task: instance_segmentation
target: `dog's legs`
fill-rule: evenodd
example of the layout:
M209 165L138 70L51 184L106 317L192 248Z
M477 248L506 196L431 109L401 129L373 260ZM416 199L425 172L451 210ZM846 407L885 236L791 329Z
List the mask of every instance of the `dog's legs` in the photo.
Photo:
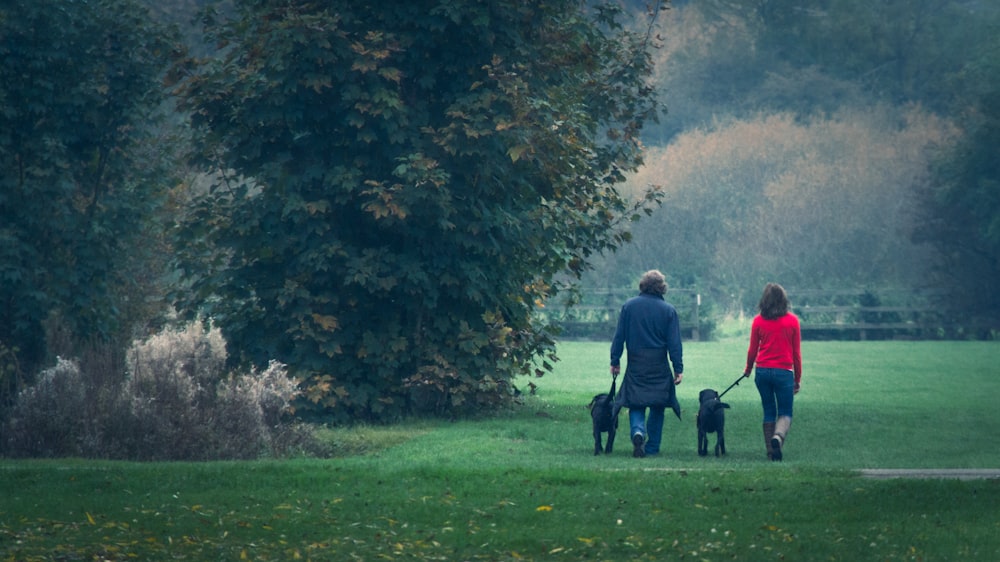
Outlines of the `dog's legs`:
M602 451L601 432L596 427L593 432L595 445L594 452L594 456L600 455Z
M775 431L775 422L763 422L763 432L768 460L773 460L773 451L771 442Z
M790 416L779 416L776 421L774 434L771 440L772 454L773 460L780 461L783 459L782 447L786 438L792 419Z
M724 431L720 428L717 432L718 437L716 446L715 450L715 454L717 457L721 456L725 456L726 452L725 445Z
M707 433L702 422L701 412L699 411L696 417L696 421L698 444L698 452L699 456L707 456Z
M605 450L605 454L611 454L613 450L613 444L615 439L616 433L617 419L615 419L609 430Z

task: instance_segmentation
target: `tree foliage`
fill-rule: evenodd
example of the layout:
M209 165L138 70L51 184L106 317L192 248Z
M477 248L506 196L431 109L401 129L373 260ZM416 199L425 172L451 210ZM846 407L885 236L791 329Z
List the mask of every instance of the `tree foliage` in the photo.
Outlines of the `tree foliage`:
M505 403L513 394L512 377L530 372L552 352L551 333L533 321L533 309L563 288L553 280L560 272L582 273L594 253L612 249L628 239L624 223L657 199L652 191L634 205L615 188L640 163L639 129L658 111L647 78L651 67L644 36L623 29L610 5L582 11L578 2L456 1L384 2L376 9L353 2L257 1L237 2L236 18L209 26L223 48L221 56L197 67L182 91L197 130L199 163L212 179L203 193L195 193L182 229L180 264L188 284L177 296L182 307L209 315L223 331L233 354L260 364L277 358L305 377L306 410L337 415L385 419L416 410L460 413Z
M937 250L937 258L931 280L942 292L944 308L984 333L997 329L1000 316L1000 189L1000 64L1000 42L995 33L986 40L971 42L967 61L964 65L956 120L961 126L961 135L956 142L939 151L932 167L932 178L920 201L924 219L913 238ZM1000 17L987 21L993 24L994 32ZM998 9L990 4L994 14Z
M992 22L999 12L993 3L976 0L886 0L875 2L860 0L843 0L836 2L820 0L768 0L756 2L735 2L731 0L709 0L707 10L715 9L725 14L740 14L740 19L753 29L755 44L760 50L773 54L790 68L815 68L827 75L854 83L878 101L893 103L920 102L937 110L948 109L959 94L957 87L963 80L961 75L968 60L968 45L991 39L995 32Z
M909 240L909 234L920 221L916 197L927 179L930 148L951 142L955 129L931 113L915 108L900 112L883 107L867 111L844 111L832 117L803 121L788 113L719 123L716 127L689 131L668 146L649 149L646 166L631 181L637 188L654 178L663 183L667 204L634 228L634 242L593 271L593 278L614 279L617 273L660 267L680 286L694 286L724 299L731 295L752 307L764 282L779 279L790 288L833 289L855 286L858 280L875 287L920 286L926 278L929 253Z
M683 3L664 17L665 48L657 52L657 79L668 98L672 118L650 132L646 139L663 145L685 130L703 125L720 115L747 119L760 112L790 112L807 119L817 114L830 115L849 107L918 104L944 115L960 111L967 91L978 89L977 79L969 67L976 62L975 51L992 42L1000 15L1000 4L978 0L886 0L875 2L860 0L705 0Z
M982 97L970 111L964 135L957 143L941 153L935 164L933 180L923 199L924 220L915 234L915 241L927 243L937 249L939 259L934 270L936 285L944 290L947 309L972 320L975 324L996 329L1000 315L1000 89Z
M148 245L135 243L142 237L169 177L159 165L163 159L152 140L156 112L164 98L160 78L175 51L165 30L149 24L145 12L130 0L71 2L42 0L12 0L0 5L0 355L11 359L1 368L5 393L13 390L16 372L31 373L45 357L45 321L55 314L72 332L83 338L110 338L122 329L120 321L129 308L143 301L129 288L143 279L139 269L131 265Z
M665 46L656 53L655 76L669 102L671 118L645 136L653 145L636 180L641 186L652 178L665 186L667 205L635 229L635 242L599 265L585 286L631 287L630 272L659 266L672 275L672 283L724 298L751 295L737 304L750 306L763 280L779 280L791 289L946 289L957 318L997 316L990 297L997 274L989 237L995 210L995 140L990 134L991 94L997 90L999 3L976 0L878 1L708 0L678 3L663 19Z

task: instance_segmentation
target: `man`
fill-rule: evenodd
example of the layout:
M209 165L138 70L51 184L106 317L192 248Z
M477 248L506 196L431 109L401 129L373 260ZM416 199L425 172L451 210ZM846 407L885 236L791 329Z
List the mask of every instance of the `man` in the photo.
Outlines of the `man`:
M643 275L639 284L640 294L628 300L622 307L611 349L611 373L616 376L620 371L620 361L623 351L627 349L627 367L620 391L616 398L616 408L629 407L630 434L632 438L634 457L659 454L665 408L670 406L680 420L680 407L676 397L675 386L683 380L683 362L679 320L675 307L663 299L668 287L664 276L659 270L650 270ZM646 417L647 407L649 411L648 421Z

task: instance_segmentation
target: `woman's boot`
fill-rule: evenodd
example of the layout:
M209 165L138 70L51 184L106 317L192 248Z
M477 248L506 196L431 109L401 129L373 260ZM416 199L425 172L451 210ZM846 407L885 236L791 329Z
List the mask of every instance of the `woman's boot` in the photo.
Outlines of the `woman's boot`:
M776 423L774 422L763 422L763 432L765 441L768 461L773 459L772 439L774 435Z
M771 440L772 459L776 461L781 461L783 457L782 448L791 424L792 418L788 416L779 416L775 424L774 434Z

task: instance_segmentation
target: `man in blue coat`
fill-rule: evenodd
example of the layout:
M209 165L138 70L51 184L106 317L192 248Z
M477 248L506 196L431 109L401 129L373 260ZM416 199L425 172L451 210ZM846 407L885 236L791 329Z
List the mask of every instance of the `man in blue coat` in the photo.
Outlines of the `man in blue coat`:
M643 275L639 284L640 294L628 300L623 306L619 315L616 332L611 347L611 373L616 376L620 371L620 361L623 351L627 350L627 367L620 391L616 397L616 408L629 407L630 432L634 448L633 457L642 457L659 453L665 408L669 406L680 420L680 407L676 397L675 386L683 380L683 363L679 319L675 307L664 300L667 287L664 275L659 270L650 270ZM647 407L649 411L648 421L646 415Z

